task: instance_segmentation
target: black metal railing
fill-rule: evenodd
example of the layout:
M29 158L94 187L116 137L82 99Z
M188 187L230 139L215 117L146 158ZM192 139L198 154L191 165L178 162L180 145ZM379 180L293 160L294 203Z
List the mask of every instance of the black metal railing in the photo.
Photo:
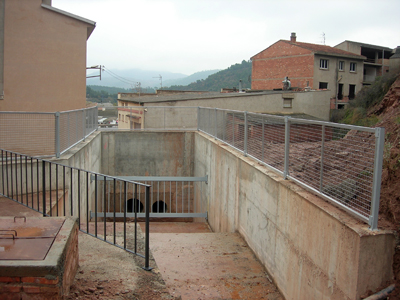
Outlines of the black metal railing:
M150 200L150 185L105 175L22 154L1 149L1 170L0 195L15 201L40 213L45 217L62 216L78 217L79 227L81 231L129 252L145 258L145 264L144 269L149 270L149 236ZM145 237L140 236L137 214L132 222L128 222L126 204L129 197L135 197L139 186L144 190L145 206ZM107 216L106 212L110 211L110 206L115 213L111 216ZM123 212L123 218L115 216L118 210ZM110 182L111 179L112 187L106 189L106 181ZM95 216L91 216L90 211L96 212ZM117 207L121 203L120 199L123 199L121 207Z

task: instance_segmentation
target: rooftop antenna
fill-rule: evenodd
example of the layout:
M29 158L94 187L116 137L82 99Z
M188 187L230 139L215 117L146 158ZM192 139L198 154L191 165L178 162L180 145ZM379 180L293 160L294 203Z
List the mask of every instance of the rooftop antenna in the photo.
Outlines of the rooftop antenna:
M324 46L325 44L325 34L323 31L322 36L322 40Z
M160 89L162 89L162 75L161 77L160 73L158 77L152 77L155 78L159 78L160 80Z

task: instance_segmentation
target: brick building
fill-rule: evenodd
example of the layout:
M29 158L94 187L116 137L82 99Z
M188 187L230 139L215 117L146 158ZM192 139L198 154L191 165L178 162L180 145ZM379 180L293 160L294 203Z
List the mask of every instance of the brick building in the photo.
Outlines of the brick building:
M285 77L289 78L292 88L297 87L301 89L326 89L332 92L330 96L331 99L340 100L352 99L361 88L363 84L363 63L366 58L365 56L329 46L299 42L297 42L295 33L292 33L290 40L280 40L251 58L252 62L252 89L257 90L264 90L279 89L283 87L283 81Z

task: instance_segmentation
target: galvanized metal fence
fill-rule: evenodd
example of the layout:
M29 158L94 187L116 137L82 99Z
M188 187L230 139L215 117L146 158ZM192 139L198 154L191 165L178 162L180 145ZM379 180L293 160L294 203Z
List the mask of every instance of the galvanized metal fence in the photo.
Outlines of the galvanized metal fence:
M15 201L38 212L47 217L58 216L72 216L78 218L80 230L101 240L109 243L146 259L144 269L149 270L149 219L151 186L135 182L80 169L13 152L0 149L1 154L0 195ZM144 220L146 224L144 243L138 229L137 217L135 220L133 232L127 225L127 214L126 205L122 205L117 209L123 214L116 216L117 207L121 202L128 203L128 191L141 189L145 209ZM107 181L113 186L113 196L107 198L107 193L102 193L106 186ZM112 208L113 214L106 216L106 210ZM95 214L91 215L92 210Z
M370 128L286 117L212 108L157 106L153 107L133 106L103 108L98 114L98 107L88 109L57 113L32 113L0 112L0 148L31 155L42 156L58 156L98 129L105 130L198 130L207 133L241 151L244 155L252 157L279 173L338 205L359 218L369 223L372 229L377 229L384 140L384 128Z
M97 130L97 107L61 112L50 113L32 112L0 112L0 148L33 156L54 156L58 157L63 153L84 139L94 131Z
M304 187L315 192L354 215L368 223L371 229L377 229L379 207L384 139L384 128L370 128L318 121L314 121L278 116L219 109L198 108L198 129L230 145L245 155L253 158Z

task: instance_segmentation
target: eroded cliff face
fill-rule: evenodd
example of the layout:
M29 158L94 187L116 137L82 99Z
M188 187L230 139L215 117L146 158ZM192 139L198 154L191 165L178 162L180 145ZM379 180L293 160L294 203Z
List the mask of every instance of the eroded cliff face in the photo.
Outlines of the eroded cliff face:
M369 116L374 115L378 116L381 121L376 126L385 128L385 141L382 180L380 206L379 223L379 227L389 228L397 231L397 244L394 257L393 269L394 279L396 286L396 290L390 295L390 299L400 299L400 76L398 76L396 81L392 85L390 89L381 102L369 111Z

